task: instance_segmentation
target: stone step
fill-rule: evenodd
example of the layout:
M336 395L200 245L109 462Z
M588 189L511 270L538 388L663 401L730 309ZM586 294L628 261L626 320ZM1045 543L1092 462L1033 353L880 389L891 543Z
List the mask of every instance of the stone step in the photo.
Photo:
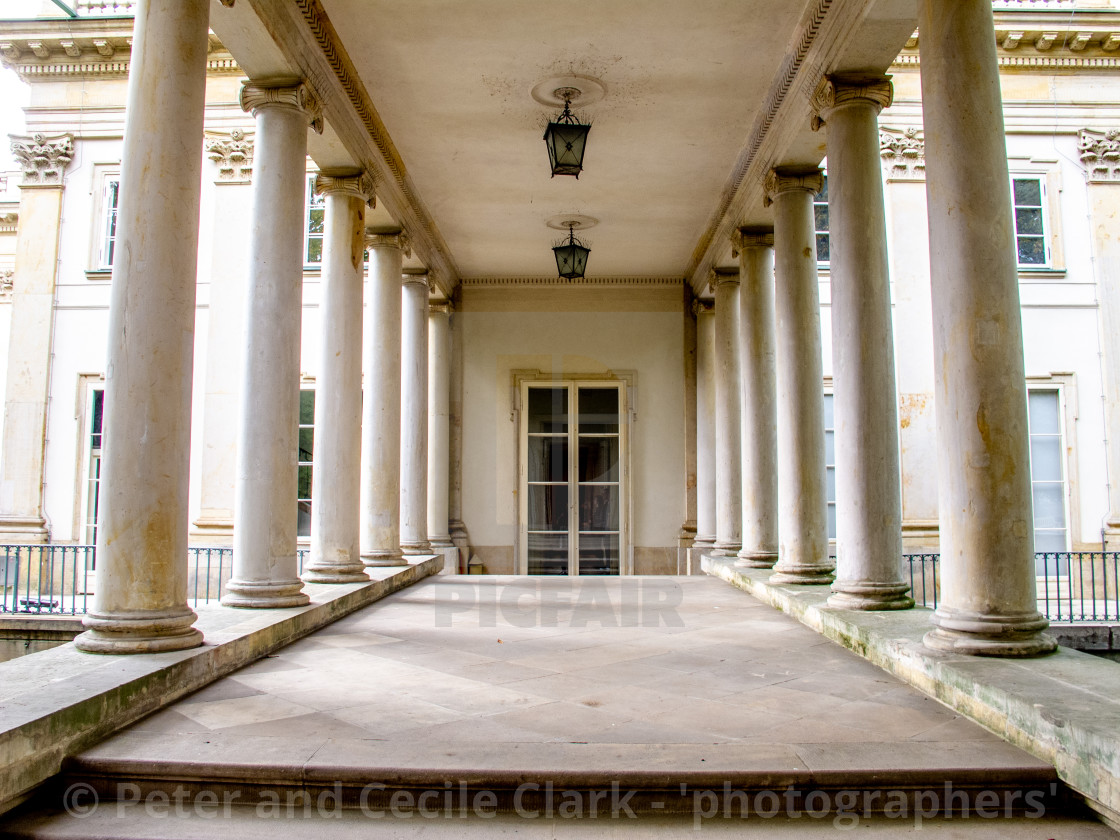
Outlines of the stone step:
M931 837L961 840L1001 840L1012 837L1076 840L1115 840L1115 832L1091 818L1049 813L1014 816L929 817L915 813L864 816L849 813L789 816L750 813L745 817L717 813L604 816L574 818L526 814L448 815L439 812L398 814L372 809L305 814L301 809L271 813L244 806L182 809L129 806L124 809L113 803L104 803L74 817L57 810L30 810L3 826L3 836L12 840L211 840L215 837L236 837L240 840L304 840L318 832L335 840L420 837L426 840L509 837L530 838L595 838L656 837L668 840L703 837L725 837L796 838L832 837L839 831L857 829L860 837L892 837L921 830Z

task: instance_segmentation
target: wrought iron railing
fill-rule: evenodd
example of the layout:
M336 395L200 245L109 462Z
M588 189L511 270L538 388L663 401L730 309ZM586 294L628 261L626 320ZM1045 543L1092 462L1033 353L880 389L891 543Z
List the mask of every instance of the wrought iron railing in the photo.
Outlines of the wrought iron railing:
M1120 552L1099 552L1039 552L1035 558L1036 585L1038 609L1053 623L1095 622L1100 623L1120 621ZM908 567L912 595L919 606L937 608L940 593L939 554L908 554L903 556Z
M92 604L97 581L95 545L16 545L0 545L0 613L83 615ZM232 573L232 549L228 547L189 547L188 552L188 603L193 606L219 600ZM308 549L299 549L298 564L301 573Z

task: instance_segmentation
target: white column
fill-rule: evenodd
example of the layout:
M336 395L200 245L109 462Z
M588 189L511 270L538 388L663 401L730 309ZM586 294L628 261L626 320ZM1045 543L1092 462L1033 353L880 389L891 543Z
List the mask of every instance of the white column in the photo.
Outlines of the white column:
M779 558L770 582L781 584L830 584L834 565L828 555L825 479L822 358L819 297L812 201L823 185L820 169L772 169L766 180L767 202L774 206L777 409L777 430L779 513Z
M111 295L97 554L98 584L93 606L84 619L87 630L74 641L80 650L107 653L142 653L183 649L200 645L203 636L192 627L196 616L187 606L188 482L196 279L209 0L141 0L136 7L118 215L118 234Z
M743 228L732 239L739 254L740 266L740 332L742 461L742 546L735 565L758 568L771 568L778 560L778 484L775 365L773 231Z
M322 583L365 582L369 579L359 553L360 490L361 482L360 461L362 404L361 375L363 268L365 209L373 197L372 179L362 174L319 175L315 178L315 192L325 196L324 244L321 281L320 370L316 388L311 538L311 558L302 575L304 581Z
M1032 655L1055 649L1055 641L1042 632L1049 623L1036 609L1032 506L1022 334L1016 255L992 7L988 0L919 0L919 18L933 306L938 446L945 469L940 471L941 601L925 640L929 647L963 653L997 655Z
M693 303L696 316L697 358L696 388L697 400L696 418L697 422L696 444L697 494L696 536L693 547L699 551L711 548L716 540L716 463L715 390L715 311L711 304L698 300Z
M899 436L885 214L877 121L880 110L891 103L893 92L890 81L882 76L829 76L822 80L813 97L817 126L826 125L829 168L830 261L836 461L837 575L829 605L849 609L907 609L914 605L902 568L901 503Z
M428 444L428 301L430 290L428 274L404 274L402 294L401 465L401 549L406 554L429 554L432 548L427 536Z
M741 470L739 329L739 272L712 271L710 282L715 294L715 350L714 354L716 481L716 538L712 553L716 555L735 555L741 547L742 505Z
M448 302L429 304L429 324L428 436L428 476L427 521L428 535L433 548L452 548L449 527L450 428L449 423L450 373L450 316L452 305Z
M221 602L226 606L261 608L298 606L309 602L297 572L297 466L303 259L302 250L306 180L307 125L319 119L319 106L306 84L276 86L248 81L241 90L241 105L256 119L256 152L254 162L249 286L246 304L235 486L233 573Z
M361 464L361 522L360 551L363 563L368 566L387 566L406 565L400 543L401 439L401 369L402 265L403 252L408 249L407 236L399 231L394 233L367 233L366 244L370 251L364 338L364 389Z

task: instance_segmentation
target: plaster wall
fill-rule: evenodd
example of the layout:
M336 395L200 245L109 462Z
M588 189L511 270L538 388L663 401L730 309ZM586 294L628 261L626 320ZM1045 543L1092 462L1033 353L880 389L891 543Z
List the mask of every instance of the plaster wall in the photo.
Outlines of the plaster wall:
M515 572L514 547L518 524L517 477L517 422L512 409L513 370L537 370L560 379L622 371L635 371L636 414L630 427L632 516L631 531L636 573L676 573L677 536L685 517L683 298L681 288L557 287L464 289L460 311L464 353L463 424L463 514L473 549L491 572Z

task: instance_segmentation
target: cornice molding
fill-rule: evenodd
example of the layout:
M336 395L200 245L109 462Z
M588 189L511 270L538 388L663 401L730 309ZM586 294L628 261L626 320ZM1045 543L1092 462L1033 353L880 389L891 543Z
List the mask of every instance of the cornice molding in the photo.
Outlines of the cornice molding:
M239 129L234 129L227 133L221 133L208 131L204 143L204 148L207 155L219 168L219 183L240 184L251 183L254 148L254 136Z
M366 230L365 237L365 243L368 248L393 248L401 250L405 256L411 256L411 240L407 233L402 231L392 232L381 232Z
M74 136L68 133L57 135L36 134L31 136L11 136L11 150L22 169L22 177L21 186L62 186L66 168L74 156Z
M879 130L880 155L887 180L925 181L924 143L924 130L916 128L899 129L881 126Z
M364 203L371 207L376 207L376 201L373 178L369 174L364 172L344 175L324 172L320 172L314 179L314 191L315 195L341 194L360 199Z
M814 195L820 192L823 187L823 172L819 168L807 169L788 169L780 167L769 170L766 176L764 186L764 202L766 206L770 206L775 196L789 191L805 191Z
M14 233L18 232L18 226L19 216L18 212L11 212L0 215L0 233Z
M522 276L518 277L488 277L462 278L460 282L464 288L492 288L549 286L572 287L586 286L647 287L681 287L685 282L682 277L657 277L623 276L586 277L571 281L555 276L547 276L531 277Z
M247 81L243 84L239 97L241 108L255 116L260 109L270 107L278 107L297 111L306 117L309 125L318 133L322 134L324 127L321 101L306 81L273 84L266 82Z
M875 107L877 113L890 106L893 100L893 87L889 76L877 76L850 74L824 75L811 97L810 104L813 111L811 119L811 127L815 132L824 124L832 111L838 108L855 103L868 103Z
M1089 183L1120 183L1120 130L1114 129L1099 131L1088 129L1081 129L1078 133L1079 156L1085 167L1086 178Z

